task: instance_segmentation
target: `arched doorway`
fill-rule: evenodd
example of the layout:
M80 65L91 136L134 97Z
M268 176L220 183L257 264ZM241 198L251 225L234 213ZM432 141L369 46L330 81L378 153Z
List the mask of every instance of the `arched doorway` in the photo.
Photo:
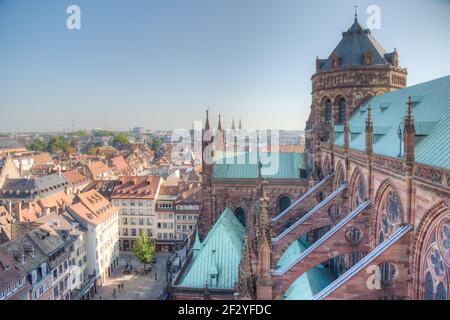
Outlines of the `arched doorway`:
M286 209L290 207L292 202L289 196L284 196L279 199L279 213L281 213L285 211Z
M244 226L246 226L245 210L241 207L239 207L235 209L234 213L237 218L241 223Z

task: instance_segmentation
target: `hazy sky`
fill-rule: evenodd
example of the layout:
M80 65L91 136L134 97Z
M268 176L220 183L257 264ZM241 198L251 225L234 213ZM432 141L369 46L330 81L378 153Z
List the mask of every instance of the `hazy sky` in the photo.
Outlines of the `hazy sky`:
M367 19L366 8L373 3L381 8L381 29L372 33L387 51L398 50L401 66L408 68L410 85L450 74L450 0L398 0L394 1L322 0L309 1L291 0L66 0L0 0L0 132L15 131L47 131L71 129L73 118L76 129L98 128L121 129L137 126L156 129L190 128L193 120L204 120L204 109L210 108L215 126L217 114L221 112L225 127L231 126L231 117L241 118L245 127L295 129L303 129L309 113L311 85L310 79L315 70L316 55L326 59L340 40L342 34L353 22L353 6L358 3L360 21L364 24ZM67 30L66 25L66 7L75 3L81 7L81 30Z

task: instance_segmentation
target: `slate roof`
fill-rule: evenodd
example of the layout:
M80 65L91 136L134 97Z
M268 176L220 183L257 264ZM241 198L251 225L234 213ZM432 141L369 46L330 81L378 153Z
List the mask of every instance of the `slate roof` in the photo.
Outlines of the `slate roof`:
M36 196L44 197L57 192L65 190L65 187L69 184L63 177L58 174L52 174L46 176L40 177L33 179L9 179L7 178L0 192L0 198L33 198Z
M178 285L183 287L198 288L204 288L206 283L208 283L208 287L212 288L227 289L233 289L236 284L238 276L238 270L242 255L243 245L246 234L246 230L229 208L226 208L212 228L205 239L200 245L197 241L195 246L198 251L195 254L186 269ZM218 274L217 286L210 282L210 274Z
M403 131L403 118L407 109L408 96L411 96L414 103L413 113L416 132L415 155L416 162L423 164L450 170L450 76L444 77L374 97L359 107L349 121L351 135L350 148L363 151L365 147L365 124L368 106L372 106L372 111L374 130L374 153L395 158L400 158L400 146L399 129ZM344 142L342 126L335 126L335 144L342 146Z
M218 159L213 166L213 178L218 179L258 179L259 175L258 162L266 163L264 159L270 159L270 165L263 165L264 168L273 168L274 170L269 174L263 174L262 177L266 179L298 179L300 176L300 169L305 169L304 153L261 153L251 152L249 153L242 153L235 157L224 156Z
M365 29L356 19L352 26L347 31L342 33L342 39L333 52L335 52L339 58L339 67L358 66L363 66L363 57L365 53L370 52L372 56L372 65L387 66L391 61L392 53L387 53L372 35L369 29ZM320 71L332 69L332 53L328 59L323 59L319 60L320 64Z

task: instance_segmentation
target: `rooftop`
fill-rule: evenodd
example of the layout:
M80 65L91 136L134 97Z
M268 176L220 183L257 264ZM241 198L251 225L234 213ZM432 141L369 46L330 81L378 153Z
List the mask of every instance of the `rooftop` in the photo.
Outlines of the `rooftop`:
M439 168L450 169L450 112L450 76L444 77L374 97L357 109L349 121L351 137L350 142L350 148L361 151L365 150L365 123L369 105L371 105L374 130L374 140L373 149L375 154L396 158L401 158L401 140L399 135L403 130L403 118L406 113L408 99L411 95L414 105L413 109L414 123L416 132L415 149L415 161L419 163ZM335 145L344 145L343 125L335 125Z
M234 157L225 156L216 161L213 167L213 178L218 179L259 179L259 162L260 160L263 164L262 178L269 179L298 179L300 176L300 169L305 169L304 155L301 153L267 153L265 152L261 153L252 152L248 153L243 153ZM269 174L264 174L264 170L269 170ZM269 161L267 165L263 165Z
M159 176L135 176L133 177L120 177L118 183L115 187L111 197L115 199L156 199L163 179Z
M84 221L89 224L95 226L103 222L113 215L117 210L108 200L101 195L95 190L91 190L86 192L82 193L77 196L79 202L74 204L69 207L69 212L77 216Z
M229 208L226 208L201 244L196 243L196 251L188 265L178 285L182 287L199 288L204 288L206 284L209 288L229 289L233 289L237 281L239 264L241 260L244 240L246 235L246 230ZM211 275L216 275L216 280L211 280Z

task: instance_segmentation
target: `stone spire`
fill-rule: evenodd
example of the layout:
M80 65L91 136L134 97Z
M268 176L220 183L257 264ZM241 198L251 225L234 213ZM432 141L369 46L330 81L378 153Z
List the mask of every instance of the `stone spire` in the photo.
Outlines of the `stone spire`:
M405 116L404 127L404 159L407 164L412 164L415 160L415 152L414 148L415 140L415 134L414 117L412 112L413 106L413 102L411 97L409 97L408 102L408 106L407 111Z
M239 125L238 129L242 130L243 129L241 119L240 117L239 121Z
M235 124L234 118L233 116L231 129L234 130L236 129Z
M209 130L210 129L209 116L209 109L207 109L206 112L206 118L205 127L205 131Z
M239 295L239 300L255 300L255 279L253 271L251 259L252 259L251 254L251 246L250 241L248 237L246 237L244 243L243 252L243 256L239 268L239 278L237 287Z
M218 129L221 133L223 130L221 122L221 116L219 113L219 116Z
M373 154L373 126L372 113L372 109L370 105L369 105L368 109L368 113L366 121L365 134L365 151L368 156L369 156Z

